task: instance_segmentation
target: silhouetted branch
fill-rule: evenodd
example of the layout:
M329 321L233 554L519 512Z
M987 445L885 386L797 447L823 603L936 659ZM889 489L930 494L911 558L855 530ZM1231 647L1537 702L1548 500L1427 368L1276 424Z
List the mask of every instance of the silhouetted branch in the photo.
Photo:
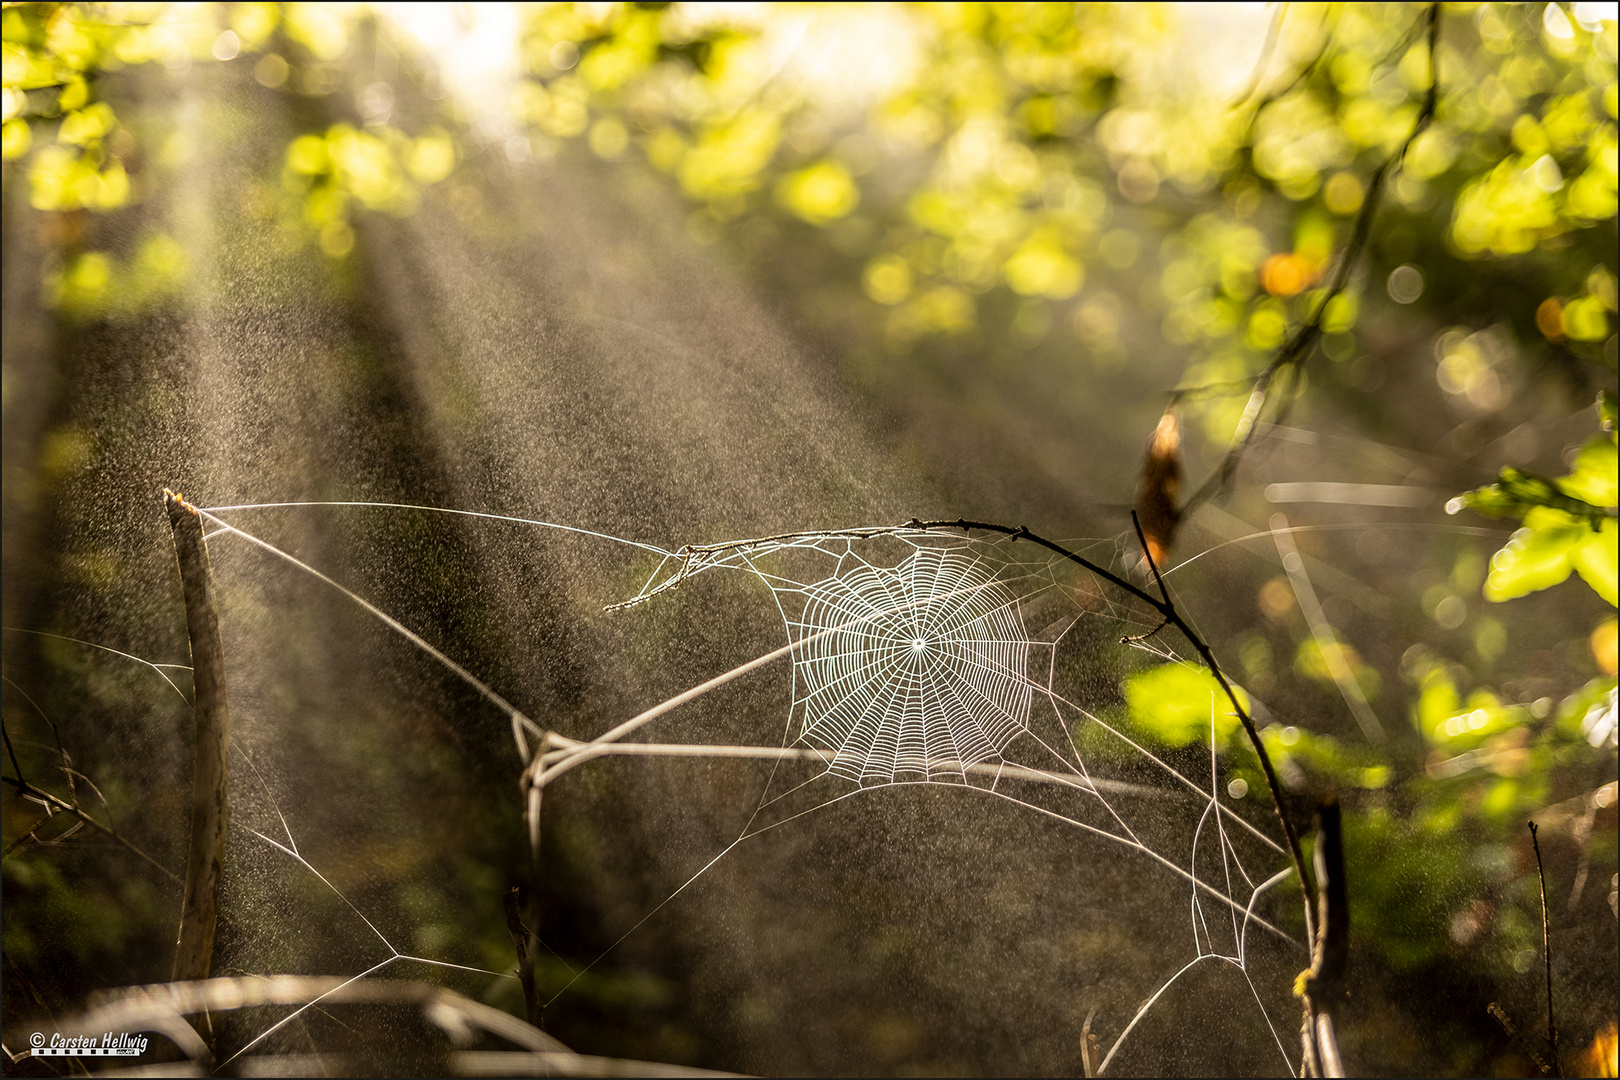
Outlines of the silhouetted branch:
M1285 811L1280 782L1253 720L1205 642L1183 618L1170 598L1133 512L1133 521L1154 579L1161 594L1157 597L1092 561L1056 543L1031 533L1025 525L1014 528L998 524L965 520L909 521L905 527L924 530L950 528L987 531L1031 542L1083 567L1152 607L1167 623L1176 627L1195 649L1206 667L1216 679L1242 725L1261 764L1305 900L1305 924L1308 939L1315 936L1315 893L1310 877L1306 872L1298 834Z

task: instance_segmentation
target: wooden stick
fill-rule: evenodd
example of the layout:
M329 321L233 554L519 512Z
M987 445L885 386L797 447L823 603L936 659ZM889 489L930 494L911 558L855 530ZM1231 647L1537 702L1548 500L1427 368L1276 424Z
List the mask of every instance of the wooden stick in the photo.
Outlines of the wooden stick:
M687 757L759 759L785 761L804 761L825 766L832 758L827 752L810 748L738 745L625 743L604 743L576 740L551 732L542 743L530 769L537 773L543 771L551 778L585 761L604 756L643 756L669 758ZM1124 782L1003 764L970 763L944 758L927 761L931 774L937 771L1059 785L1079 790L1134 795L1160 799L1166 797L1162 790ZM551 770L551 764L565 762L566 766ZM538 792L539 786L530 784L530 792Z
M1318 1059L1322 1077L1341 1078L1346 1075L1339 1053L1332 1011L1323 1010L1316 1014L1316 1041L1318 1053Z
M1552 973L1552 963L1550 951L1550 923L1546 895L1545 878L1537 833L1539 829L1534 821L1528 822L1537 864L1544 936L1544 960L1547 1002L1547 1016L1548 1038L1551 1047L1553 1076L1562 1077L1558 1051L1558 1033L1554 1020Z
M1318 902L1317 934L1314 944L1312 966L1306 974L1304 997L1307 1022L1307 1056L1315 1058L1322 1077L1344 1077L1336 1036L1336 1009L1344 994L1344 982L1348 958L1349 912L1344 865L1340 809L1336 796L1329 794L1322 799L1317 810L1314 860Z
M200 515L180 495L165 489L164 498L172 529L183 588L194 681L195 758L190 837L185 888L173 978L177 981L205 979L209 974L220 901L227 807L229 727L223 654L210 571Z
M520 911L520 891L515 886L504 895L504 906L507 925L514 942L518 963L518 973L524 996L528 1023L537 1028L541 1025L541 1006L536 987L534 969L528 946L529 931L524 925Z

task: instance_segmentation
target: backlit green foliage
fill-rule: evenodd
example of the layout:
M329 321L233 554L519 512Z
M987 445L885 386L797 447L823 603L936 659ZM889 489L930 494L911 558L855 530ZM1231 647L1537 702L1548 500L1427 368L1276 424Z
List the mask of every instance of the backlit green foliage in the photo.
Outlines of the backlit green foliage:
M1594 436L1581 447L1570 473L1552 481L1505 468L1498 483L1460 495L1447 507L1453 512L1466 508L1494 517L1519 516L1525 524L1493 559L1483 594L1492 601L1509 600L1559 584L1575 571L1610 605L1620 603L1616 585L1620 557L1620 525L1617 521L1617 454L1613 398L1607 395L1599 403L1608 431Z
M1241 725L1229 701L1213 676L1204 668L1172 663L1149 668L1130 677L1125 684L1124 691L1133 724L1157 743L1173 747L1195 742L1225 742ZM1240 693L1240 701L1247 706L1247 697Z

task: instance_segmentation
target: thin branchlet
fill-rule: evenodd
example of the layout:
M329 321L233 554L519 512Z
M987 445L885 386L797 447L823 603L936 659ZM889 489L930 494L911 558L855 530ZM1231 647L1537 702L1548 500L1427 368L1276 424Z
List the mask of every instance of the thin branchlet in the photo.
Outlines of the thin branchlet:
M48 814L65 813L118 843L175 882L181 882L181 878L131 842L114 828L100 822L76 804L37 787L23 779L0 775L0 782L10 786L24 798L35 802L46 809ZM33 835L32 831L25 839Z
M1337 260L1326 288L1320 293L1309 318L1286 339L1266 366L1252 380L1249 398L1230 445L1220 464L1180 509L1183 516L1228 488L1237 468L1250 445L1281 374L1302 366L1324 334L1324 321L1331 304L1346 289L1368 241L1387 179L1400 167L1413 143L1431 125L1437 112L1439 83L1436 54L1439 32L1440 4L1433 3L1418 24L1426 30L1431 78L1420 112L1405 140L1374 172L1350 235ZM1174 392L1173 401L1208 393L1209 387L1195 387Z
M1253 719L1240 700L1209 646L1184 619L1171 599L1156 565L1149 554L1148 563L1161 594L1157 597L1109 570L1061 545L1032 533L1024 525L1016 528L994 523L958 519L954 521L924 521L913 519L906 527L922 530L949 528L986 531L1029 541L1079 565L1152 607L1170 625L1175 626L1192 645L1217 681L1245 730L1258 757L1267 780L1275 811L1284 833L1295 872L1305 897L1305 922L1307 938L1313 937L1315 896L1310 876L1306 873L1299 836L1285 810L1280 782ZM1148 547L1137 523L1136 530L1145 554Z
M1546 894L1546 885L1541 853L1539 848L1538 827L1533 820L1528 823L1536 859L1540 892L1544 945L1543 949L1547 1004L1548 1041L1550 1045L1553 1076L1562 1077L1558 1049L1558 1033L1554 1017L1552 973L1552 962L1550 950L1550 922Z

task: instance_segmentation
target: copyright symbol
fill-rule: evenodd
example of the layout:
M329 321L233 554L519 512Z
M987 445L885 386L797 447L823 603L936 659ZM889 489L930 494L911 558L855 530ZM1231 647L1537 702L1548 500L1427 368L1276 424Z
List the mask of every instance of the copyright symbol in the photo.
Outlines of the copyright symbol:
M42 1032L34 1032L31 1036L30 1040L32 1047L37 1048L42 1047L45 1042L45 1038Z

